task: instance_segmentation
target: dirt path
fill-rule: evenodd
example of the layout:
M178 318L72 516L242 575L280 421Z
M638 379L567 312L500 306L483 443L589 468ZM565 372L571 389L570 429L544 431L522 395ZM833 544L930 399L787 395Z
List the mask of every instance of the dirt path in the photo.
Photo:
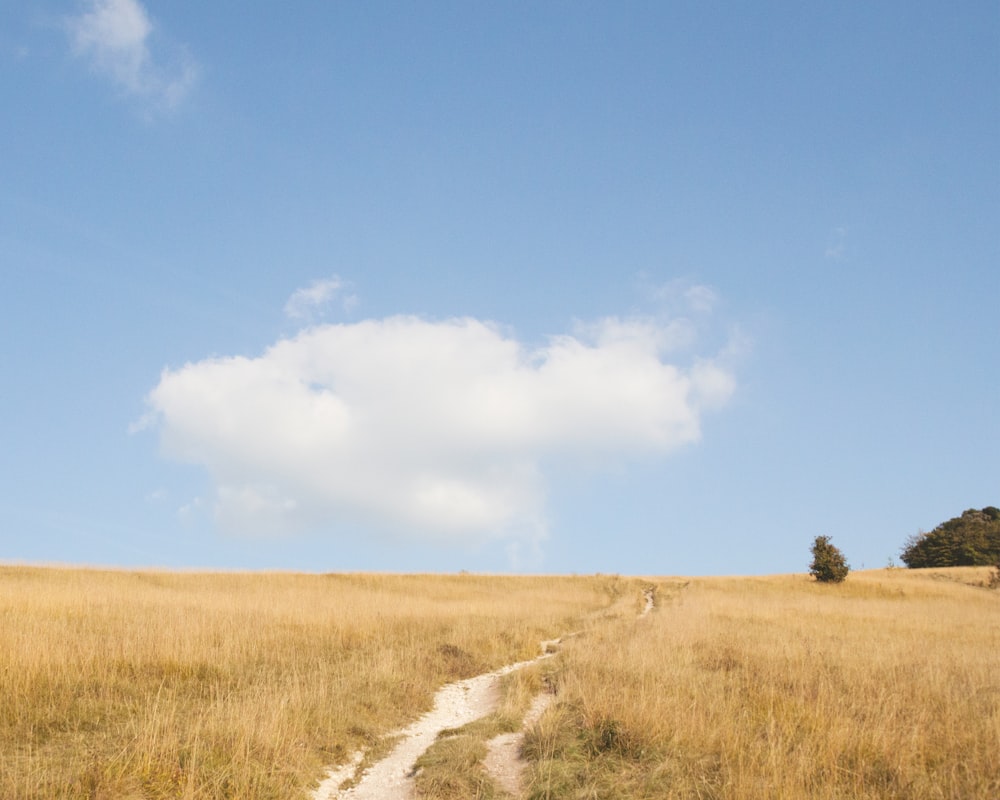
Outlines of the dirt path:
M525 764L520 755L521 749L525 734L536 724L554 699L554 695L546 692L536 696L523 721L521 731L498 735L487 742L487 755L483 763L486 772L501 789L516 798L523 797L525 793L524 776ZM654 607L655 590L651 587L643 591L645 605L638 615L640 619L649 614Z
M651 587L644 590L643 594L645 601L645 606L638 616L640 618L644 617L654 609L655 595L655 589Z
M505 666L495 671L444 686L437 692L432 709L406 728L393 735L400 739L388 756L363 771L356 785L342 790L341 785L354 778L364 753L356 753L348 763L332 769L312 795L312 800L415 800L415 786L413 766L417 760L434 742L440 732L446 729L462 727L495 711L500 699L499 681L502 676L551 656L561 639L541 642L542 654L537 658ZM520 748L524 732L537 722L553 699L552 695L544 693L536 697L524 721L521 732L503 735L488 742L488 756L484 766L498 784L516 797L522 793L523 763L520 759ZM654 607L654 592L651 588L644 591L646 604L639 616L644 617Z
M520 755L522 743L526 732L535 725L554 699L554 695L546 692L536 696L523 721L522 730L517 732L502 734L487 741L487 755L483 763L484 768L488 774L500 788L515 797L521 797L524 792L524 773L525 765Z
M553 655L546 650L556 642L544 642L542 654L538 658L509 665L492 672L445 686L436 693L433 709L406 728L396 733L400 740L388 756L363 772L357 785L340 791L341 784L353 777L362 755L357 753L352 762L332 770L313 795L313 800L414 800L413 764L430 746L442 730L461 727L494 711L499 703L499 680L502 676Z

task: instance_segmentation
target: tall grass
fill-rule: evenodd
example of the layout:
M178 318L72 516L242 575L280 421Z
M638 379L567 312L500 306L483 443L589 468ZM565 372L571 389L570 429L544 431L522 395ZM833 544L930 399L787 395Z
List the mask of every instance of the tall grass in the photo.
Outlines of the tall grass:
M441 684L535 655L540 641L572 628L580 616L608 604L621 588L616 578L246 574L192 574L0 567L0 798L7 800L182 798L189 800L303 798L325 769L361 746L373 747L384 733L399 727L430 706L434 691Z
M585 639L569 641L553 667L559 698L525 746L534 760L532 798L767 798L852 798L1000 798L1000 594L981 588L985 570L884 570L852 574L842 586L819 585L802 576L692 580L679 594L675 584L660 584L662 605L646 619L592 630Z
M192 574L0 567L0 799L5 800L184 798L304 798L326 768L361 746L377 750L385 732L397 729L426 709L439 685L537 654L538 641L581 629L581 635L563 640L560 655L507 680L508 693L498 715L446 740L425 759L425 797L501 796L477 768L484 738L516 726L531 695L545 684L557 687L556 701L526 741L533 800L616 798L852 798L964 798L1000 796L1000 593L982 588L988 569L854 571L841 586L818 585L804 576L657 581L657 609L640 620L642 582L615 578L245 574Z

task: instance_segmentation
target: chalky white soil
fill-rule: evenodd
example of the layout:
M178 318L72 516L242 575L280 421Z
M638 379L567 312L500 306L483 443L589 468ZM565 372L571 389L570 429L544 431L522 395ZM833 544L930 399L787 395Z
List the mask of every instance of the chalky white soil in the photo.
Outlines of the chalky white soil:
M355 786L341 790L339 786L353 777L360 758L360 753L353 762L332 770L313 795L313 800L415 800L413 765L443 730L461 727L489 714L497 708L500 698L499 681L502 676L550 655L546 652L537 659L511 664L492 672L447 685L436 693L433 709L394 736L400 737L395 747L387 757L365 770Z
M485 770L499 787L515 797L520 797L524 791L524 780L523 776L525 765L519 756L525 732L537 723L554 698L551 693L541 693L535 697L531 706L524 719L521 731L499 735L487 742L487 755L483 763Z
M363 771L355 785L341 790L343 784L354 779L364 755L359 752L346 764L333 768L313 794L312 800L415 800L414 764L443 730L462 727L495 711L500 699L499 681L502 676L553 655L552 651L560 640L541 642L542 654L538 658L505 666L495 671L444 686L436 695L433 708L405 729L393 734L400 739L388 756ZM488 742L488 755L484 765L497 784L517 798L523 791L523 766L519 754L524 732L538 721L552 699L552 695L544 693L536 697L527 715L521 732L502 735ZM639 616L643 617L653 608L654 598L652 589L645 591L645 607Z
M509 794L516 798L524 796L526 789L524 778L525 764L520 756L522 743L526 732L536 724L554 699L554 695L544 692L535 697L531 706L524 719L521 731L499 735L487 742L487 755L483 763L484 768L496 784ZM648 588L644 593L645 606L638 616L643 619L654 607L654 591ZM543 651L548 643L543 643Z

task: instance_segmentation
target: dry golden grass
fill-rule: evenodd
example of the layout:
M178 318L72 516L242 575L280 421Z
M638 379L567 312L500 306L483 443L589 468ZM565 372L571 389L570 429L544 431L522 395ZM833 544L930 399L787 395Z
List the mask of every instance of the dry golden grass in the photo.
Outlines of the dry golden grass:
M416 789L421 800L500 800L507 797L486 772L482 763L486 755L488 741L499 734L520 731L527 711L536 696L552 689L543 664L548 662L539 661L502 677L500 702L495 712L456 730L443 731L437 740L417 762ZM631 579L615 583L616 599L607 606L580 619L578 625L564 637L564 641L587 635L589 631L634 619L645 604L642 590L651 586L649 581ZM548 653L559 653L562 642L548 642Z
M585 639L567 642L563 655L550 665L560 688L558 700L526 743L527 754L534 759L532 798L739 798L743 799L1000 798L1000 593L980 588L988 570L970 568L926 571L884 570L852 573L843 585L819 585L804 576L703 579L659 583L660 607L645 619L591 630Z
M805 576L657 580L657 609L640 620L643 581L612 578L245 574L188 574L0 567L0 799L71 798L304 798L325 769L360 746L378 751L383 733L399 728L429 706L435 690L444 683L536 655L538 642L577 629L558 657L507 678L508 693L498 713L442 740L424 759L424 798L503 797L478 768L485 738L517 727L523 710L543 680L558 686L558 699L526 742L534 800L617 798L852 798L972 798L1000 796L1000 594L982 588L987 569L855 571L841 586L819 586Z
M182 798L189 800L304 798L325 769L361 746L374 747L382 736L428 708L437 686L537 654L538 642L575 626L581 615L608 605L624 584L617 578L246 574L186 574L16 567L0 567L0 798L7 800Z

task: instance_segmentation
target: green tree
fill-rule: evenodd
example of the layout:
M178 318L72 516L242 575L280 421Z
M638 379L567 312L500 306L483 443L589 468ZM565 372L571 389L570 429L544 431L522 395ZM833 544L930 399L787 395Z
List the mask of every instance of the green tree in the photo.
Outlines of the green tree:
M810 568L810 573L820 582L830 582L839 583L845 579L850 569L841 551L831 543L830 536L817 536L811 548L813 558Z
M1000 509L989 506L980 510L970 509L940 525L930 532L921 532L907 540L901 552L901 560L910 568L965 566L986 566L1000 563Z

